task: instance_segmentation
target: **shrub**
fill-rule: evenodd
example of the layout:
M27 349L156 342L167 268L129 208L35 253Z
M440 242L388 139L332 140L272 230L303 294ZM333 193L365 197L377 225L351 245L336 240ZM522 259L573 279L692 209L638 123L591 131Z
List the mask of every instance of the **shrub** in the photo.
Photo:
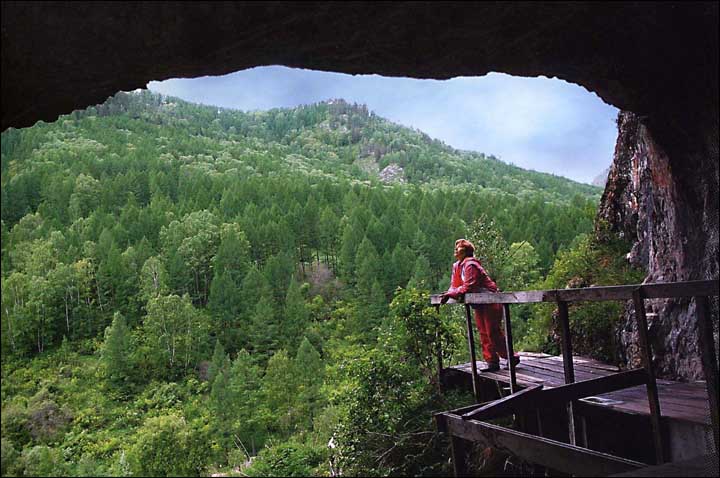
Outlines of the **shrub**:
M286 442L269 446L262 450L253 462L251 466L244 470L245 475L252 476L285 477L318 476L319 469L327 459L327 454L322 447L316 447L296 442Z

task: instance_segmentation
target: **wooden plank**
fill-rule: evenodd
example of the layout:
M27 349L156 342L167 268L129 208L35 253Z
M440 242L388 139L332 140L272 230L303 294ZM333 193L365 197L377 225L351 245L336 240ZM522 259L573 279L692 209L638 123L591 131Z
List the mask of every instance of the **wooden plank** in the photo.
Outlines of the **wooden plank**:
M652 478L665 477L718 477L718 454L695 457L689 460L678 461L657 466L652 466L635 471L618 474L613 476L620 477L648 477Z
M551 380L554 386L562 385L565 383L564 374L562 367L558 368L545 366L541 364L527 363L523 364L521 361L520 370L527 375L535 375L547 378ZM579 373L579 378L583 380L597 378L602 375L591 374L584 372Z
M684 281L680 282L642 284L642 290L644 297L649 299L662 298L675 298L697 296L718 296L720 289L720 281L716 279L714 280Z
M710 410L706 405L696 401L692 401L682 398L677 399L670 396L660 396L661 404L664 416L670 415L670 410L681 411L681 410L698 414L703 414L709 416ZM624 403L638 403L644 406L649 414L649 406L647 402L647 397L645 393L641 394L634 392L628 392L624 390L598 395L597 397Z
M478 293L467 293L462 300L455 300L451 299L446 303L451 304L465 303L470 304L518 303L533 303L544 302L545 296L549 291L523 291L519 292ZM431 295L431 304L436 305L441 303L442 295Z
M564 368L561 363L542 361L534 361L532 362L521 362L522 367L528 370L533 370L544 371L545 373L558 374L564 384L565 377ZM597 369L589 370L583 367L584 368L574 368L574 372L577 380L582 380L601 377L604 376L619 372L619 370L614 372L605 371L601 371Z
M437 368L437 383L438 393L442 396L442 373L443 369L442 346L442 342L440 336L439 328L436 328L435 335L436 356ZM435 306L435 310L438 322L439 324L440 316L440 305Z
M715 354L715 344L713 336L713 326L711 321L709 304L707 298L697 296L695 299L697 311L697 325L703 370L706 380L707 393L711 415L716 452L717 454L720 446L719 425L720 418L718 408L718 371L717 358Z
M528 408L528 404L531 404L535 397L539 394L543 387L542 385L537 385L519 391L508 396L497 400L471 411L462 414L462 420L474 419L479 420L487 420L506 415L518 410Z
M510 386L511 394L514 394L518 389L515 369L515 365L513 365L512 360L514 353L512 334L511 318L509 304L504 304L504 319L506 350L510 381Z
M453 472L455 477L467 476L467 467L465 457L465 442L463 439L456 436L451 436L451 451L453 467Z
M466 294L463 301L455 301L451 299L448 303L485 304L500 303L506 304L552 302L563 301L567 302L588 301L623 300L632 300L634 290L641 288L645 298L674 298L698 296L719 296L719 280L704 280L702 281L692 281L625 285L615 286L606 286L572 289L566 289L488 293L472 293ZM431 305L440 305L441 295L431 295Z
M553 405L579 399L590 396L594 396L612 391L647 383L647 375L645 370L641 369L627 371L591 380L583 381L552 388L544 389L538 399L538 406L550 404Z
M516 378L524 377L523 380L538 381L542 381L547 384L552 384L552 386L557 386L563 384L562 374L550 371L536 370L531 370L523 366L516 374ZM502 370L495 372L483 372L478 376L485 378L498 381L504 383L509 384L510 382L509 372L506 370ZM459 369L464 373L471 373L468 366L467 368Z
M583 380L585 379L596 378L600 376L605 376L621 371L618 369L612 371L601 369L588 367L577 364L573 367L578 379ZM521 360L521 365L526 367L557 372L564 375L564 368L562 364L557 361L542 360L524 361Z
M558 317L560 325L561 341L561 346L563 361L564 383L569 384L575 382L575 374L573 361L571 336L569 322L568 303L563 301L558 301ZM566 404L568 420L568 434L570 445L577 445L574 406L573 400Z
M481 443L486 446L492 447L520 457L525 460L563 472L579 476L602 476L629 471L647 466L642 463L567 444L546 438L537 437L529 434L474 420L463 420L459 417L447 414L442 414L437 417L445 422L444 427L450 435Z
M656 455L656 464L661 464L665 462L664 457L664 450L662 432L660 421L661 413L655 376L652 360L652 352L648 336L648 329L644 303L644 297L642 289L639 286L633 293L633 299L637 323L640 351L643 365L647 373L647 380L646 385L651 417L651 422L653 430L653 439Z
M643 416L649 419L650 415L649 410L646 403L634 402L624 402L626 403L614 405L598 404L592 404L590 405L614 410L620 413L626 413ZM710 425L710 418L694 413L675 411L667 412L663 412L663 420L671 419L676 420L680 420L703 425Z
M593 369L605 370L614 373L620 371L620 368L614 365L605 364L594 359L588 357L578 356L573 356L573 362L576 368L579 367L587 367ZM562 362L562 356L550 356L541 359L541 361L546 362Z
M664 396L660 395L660 400L663 412L665 412L666 407L677 409L681 408L694 411L698 413L705 413L709 415L710 411L707 405L701 403L696 401L692 401L682 398L676 399L669 396ZM614 392L612 393L598 395L598 397L617 401L647 403L647 398L646 394L628 394L620 392Z
M477 402L481 402L480 391L477 374L477 363L473 335L473 326L470 311L470 307L466 305L465 307L466 319L467 339L469 351L470 359L472 380L473 394Z
M709 404L706 397L702 395L681 390L675 390L671 387L667 387L663 388L659 387L659 398L661 402L675 403L692 405L692 406L709 410ZM610 393L606 395L616 395L634 399L639 399L647 401L646 391L644 387L633 387L623 390Z
M490 402L477 403L454 409L448 411L444 411L435 413L433 414L436 415L443 413L447 413L455 415L462 415L471 411L482 407L489 404L493 403L495 401L488 401Z

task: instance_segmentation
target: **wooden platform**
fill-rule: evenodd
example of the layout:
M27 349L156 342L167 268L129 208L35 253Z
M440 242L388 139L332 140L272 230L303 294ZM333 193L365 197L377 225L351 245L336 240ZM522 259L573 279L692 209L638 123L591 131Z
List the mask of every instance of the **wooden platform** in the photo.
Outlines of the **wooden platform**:
M661 414L663 418L711 426L711 419L706 384L702 382L685 383L657 379ZM553 388L564 384L564 377L562 357L538 353L520 352L521 362L516 368L517 383L521 388L536 384L543 384L544 388ZM586 403L630 414L650 415L647 394L645 385L630 388L580 400ZM576 381L581 381L606 376L619 371L617 367L605 364L589 358L573 356ZM506 364L501 360L501 370L493 373L479 373L481 379L494 381L509 385L510 381L509 370L505 369ZM470 362L447 368L450 373L459 373L471 375ZM478 361L478 370L484 368L486 363Z

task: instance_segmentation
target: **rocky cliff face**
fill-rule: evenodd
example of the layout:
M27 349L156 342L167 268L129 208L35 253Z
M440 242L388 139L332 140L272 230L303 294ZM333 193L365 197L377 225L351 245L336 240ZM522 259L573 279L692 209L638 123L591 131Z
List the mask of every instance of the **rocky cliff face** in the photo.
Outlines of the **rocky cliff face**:
M693 210L681 193L681 179L674 169L667 153L659 146L638 116L628 112L621 112L618 117L618 137L608 182L599 208L598 219L607 223L611 231L633 243L627 259L647 272L645 282L665 282L717 278L718 265L717 248L717 205L707 204L705 208ZM660 376L691 380L703 378L696 328L695 302L688 300L647 300L646 305L656 368ZM632 306L628 304L625 315L616 332L620 355L628 365L639 366L637 329ZM714 177L697 175L694 179L697 190L712 188ZM718 310L717 298L713 298L711 308L716 330ZM708 236L700 242L697 237L708 232Z

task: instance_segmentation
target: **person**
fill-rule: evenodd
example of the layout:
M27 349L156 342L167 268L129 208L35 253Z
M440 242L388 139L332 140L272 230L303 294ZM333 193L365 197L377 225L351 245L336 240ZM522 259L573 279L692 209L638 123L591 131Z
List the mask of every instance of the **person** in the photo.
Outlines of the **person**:
M474 257L475 246L467 239L458 239L455 243L455 257L458 261L453 264L450 287L446 292L442 294L441 303L445 303L451 298L457 300L466 293L481 292L499 292L496 283L491 279L482 266L479 260ZM491 372L499 370L499 357L507 360L507 350L501 326L503 315L503 306L499 304L486 304L484 305L471 305L474 311L474 317L481 341L483 357L488 366L482 372ZM512 359L515 366L520 360L516 353Z

